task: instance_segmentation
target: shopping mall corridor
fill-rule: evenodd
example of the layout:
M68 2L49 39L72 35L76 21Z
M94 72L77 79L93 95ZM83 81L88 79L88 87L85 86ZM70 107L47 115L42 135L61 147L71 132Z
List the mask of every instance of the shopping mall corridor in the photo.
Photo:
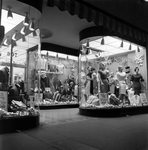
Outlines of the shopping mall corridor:
M40 110L41 115L40 120L41 123L39 127L32 129L24 131L16 131L15 133L3 134L0 135L0 150L148 150L148 114L132 116L123 117L119 118L94 118L90 117L82 116L78 114L78 107L73 109L66 109L44 110Z

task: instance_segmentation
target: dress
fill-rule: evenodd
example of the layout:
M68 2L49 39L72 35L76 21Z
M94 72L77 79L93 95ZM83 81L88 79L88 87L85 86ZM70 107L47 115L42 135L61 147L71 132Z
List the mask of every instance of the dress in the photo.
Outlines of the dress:
M124 72L117 72L116 75L116 77L119 83L119 94L126 94L126 82L125 81L126 77L126 73Z
M145 81L144 80L141 74L134 74L131 76L131 80L133 83L134 94L138 94L138 96L141 92L141 82Z
M103 84L100 84L100 92L103 93L108 93L109 91L109 83L107 77L106 71L103 71L99 70L98 72L100 75L101 81L102 79Z

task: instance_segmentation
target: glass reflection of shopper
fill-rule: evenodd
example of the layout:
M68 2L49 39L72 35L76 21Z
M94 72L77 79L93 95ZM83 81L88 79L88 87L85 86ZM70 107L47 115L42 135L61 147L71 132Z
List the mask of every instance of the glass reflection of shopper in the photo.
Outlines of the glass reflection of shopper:
M139 68L137 67L133 70L136 72L132 75L131 79L133 86L134 94L138 94L138 96L141 92L141 84L142 82L143 86L145 86L143 77L142 76L139 72Z

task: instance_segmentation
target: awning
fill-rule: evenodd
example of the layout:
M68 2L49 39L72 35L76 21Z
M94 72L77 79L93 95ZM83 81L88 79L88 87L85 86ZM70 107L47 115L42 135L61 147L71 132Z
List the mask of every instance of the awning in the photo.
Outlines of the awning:
M85 18L88 22L93 22L98 26L102 26L106 28L110 31L115 33L116 34L120 34L124 36L124 37L126 36L134 39L143 43L146 43L148 40L148 34L142 30L141 30L138 28L131 26L125 22L114 18L100 10L96 9L85 4L79 1L75 0L48 0L47 5L51 7L56 6L62 11L66 11L66 10L72 15L76 15L81 19Z

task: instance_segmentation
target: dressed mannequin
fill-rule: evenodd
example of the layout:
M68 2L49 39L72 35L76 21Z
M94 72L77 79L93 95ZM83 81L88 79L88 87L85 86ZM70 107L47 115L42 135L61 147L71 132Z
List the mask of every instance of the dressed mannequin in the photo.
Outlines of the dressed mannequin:
M126 78L126 74L123 70L123 68L124 67L120 66L119 65L118 70L116 74L116 78L119 84L119 95L122 94L126 94L126 81L125 83Z
M0 90L5 91L9 90L8 89L8 85L9 75L9 68L8 67L4 67L4 68L0 70Z
M115 93L116 80L115 79L114 74L115 73L111 72L109 77L108 77L110 89L110 93L113 94Z
M139 95L141 92L141 84L142 82L143 86L145 86L143 77L142 76L139 72L139 68L137 67L134 69L135 73L131 76L131 80L133 85L134 94L135 94Z
M87 83L86 86L87 88L86 89L89 89L85 91L88 91L88 93L90 93L90 95L93 95L93 78L92 78L92 75L95 70L92 66L90 66L88 67L88 74L86 75ZM89 86L88 86L90 84L90 89L88 88ZM90 92L88 90L90 90Z
M131 77L132 75L130 71L130 66L126 66L125 68L126 76L126 83L128 87L129 90L131 87Z
M109 85L107 77L108 71L105 70L105 65L102 63L100 63L99 66L98 77L100 81L100 92L103 93L108 93L109 91Z

